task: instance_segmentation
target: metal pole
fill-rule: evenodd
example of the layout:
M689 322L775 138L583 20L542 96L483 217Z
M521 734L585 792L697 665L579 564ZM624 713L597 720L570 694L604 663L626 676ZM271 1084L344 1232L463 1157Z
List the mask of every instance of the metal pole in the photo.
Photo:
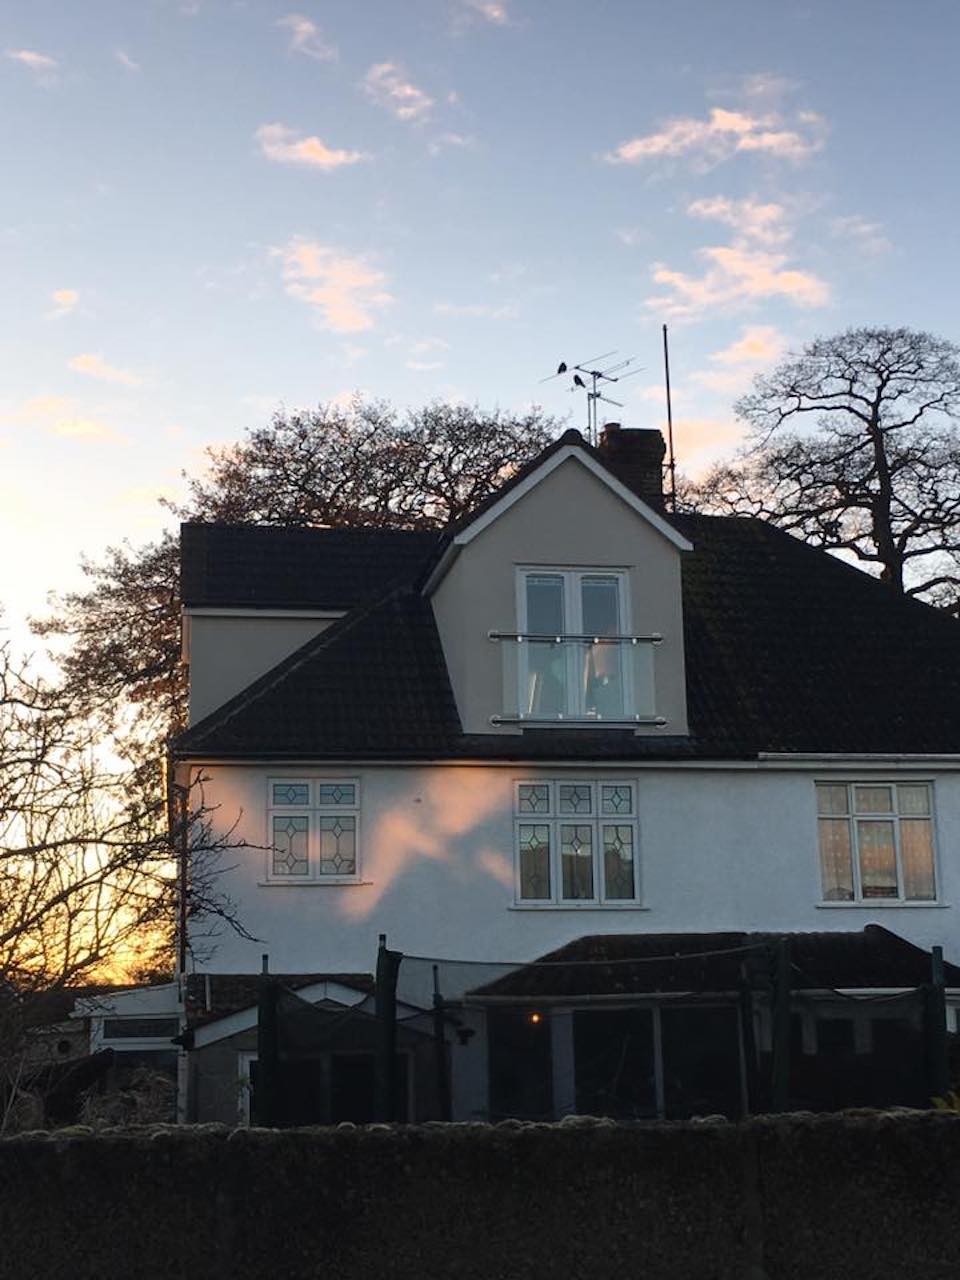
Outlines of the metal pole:
M774 977L772 999L772 1111L785 1112L789 1106L790 1072L790 958L788 939L782 936L774 946Z
M276 1127L278 1123L279 1067L278 984L267 976L267 957L263 956L263 977L260 988L258 1003L257 1044L257 1078L253 1101L258 1125L264 1127Z
M675 471L676 467L673 434L672 406L667 325L662 325L663 340L668 436L668 471L670 479L670 485L669 502L672 513L676 514L676 484Z
M946 1018L945 987L945 972L942 946L933 946L931 958L931 982L926 992L925 1013L928 1067L928 1085L931 1097L945 1097L950 1088Z
M433 1023L437 1085L437 1094L441 1120L447 1121L451 1120L451 1096L445 1027L444 1005L439 985L439 965L433 964L433 991Z
M378 1026L378 1051L376 1081L376 1117L378 1121L389 1122L395 1119L396 1103L396 1003L397 983L402 954L388 950L386 943L386 934L380 934L378 941L375 992L375 1015Z

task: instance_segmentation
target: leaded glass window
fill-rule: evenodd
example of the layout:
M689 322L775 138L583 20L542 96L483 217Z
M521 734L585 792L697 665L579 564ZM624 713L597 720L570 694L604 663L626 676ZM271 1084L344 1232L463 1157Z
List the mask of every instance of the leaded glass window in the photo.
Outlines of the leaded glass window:
M820 859L824 902L881 901L933 901L936 897L931 791L930 783L828 783L816 785Z
M638 851L635 782L622 782L561 780L516 783L516 849L518 902L536 905L636 904L639 896Z
M269 844L268 877L275 880L325 882L356 879L358 872L359 783L355 780L321 778L271 779L268 788L270 807L268 818Z
M520 897L529 900L549 900L551 893L550 866L550 826L546 824L524 824L519 825L519 855Z
M306 876L309 870L308 842L309 820L306 815L275 815L273 819L273 874L283 876Z

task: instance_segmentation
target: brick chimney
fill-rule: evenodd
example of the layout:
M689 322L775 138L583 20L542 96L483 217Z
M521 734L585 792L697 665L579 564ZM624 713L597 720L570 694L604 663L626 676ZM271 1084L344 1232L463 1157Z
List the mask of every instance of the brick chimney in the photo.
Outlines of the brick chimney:
M623 429L619 423L606 423L602 429L597 450L610 470L619 480L651 506L659 510L664 509L663 476L663 464L666 448L662 434L656 429Z

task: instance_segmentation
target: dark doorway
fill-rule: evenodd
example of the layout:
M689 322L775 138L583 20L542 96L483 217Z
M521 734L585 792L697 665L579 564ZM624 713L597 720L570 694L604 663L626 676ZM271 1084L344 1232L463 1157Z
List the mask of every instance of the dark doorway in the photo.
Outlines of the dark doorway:
M620 1119L648 1118L657 1114L653 1020L652 1010L647 1009L576 1011L573 1018L576 1097L577 1113L608 1116Z
M552 1064L549 1016L533 1009L491 1010L487 1019L489 1060L490 1104L492 1118L551 1119L553 1115Z

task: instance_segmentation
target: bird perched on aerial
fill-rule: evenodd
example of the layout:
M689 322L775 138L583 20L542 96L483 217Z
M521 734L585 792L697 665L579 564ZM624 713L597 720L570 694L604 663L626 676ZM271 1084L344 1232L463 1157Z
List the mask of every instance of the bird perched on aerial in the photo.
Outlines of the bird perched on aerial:
M575 386L579 387L584 388L586 385L582 378L578 374L574 374L574 382Z
M565 361L561 361L558 367L557 372L557 376L566 372L568 367Z

